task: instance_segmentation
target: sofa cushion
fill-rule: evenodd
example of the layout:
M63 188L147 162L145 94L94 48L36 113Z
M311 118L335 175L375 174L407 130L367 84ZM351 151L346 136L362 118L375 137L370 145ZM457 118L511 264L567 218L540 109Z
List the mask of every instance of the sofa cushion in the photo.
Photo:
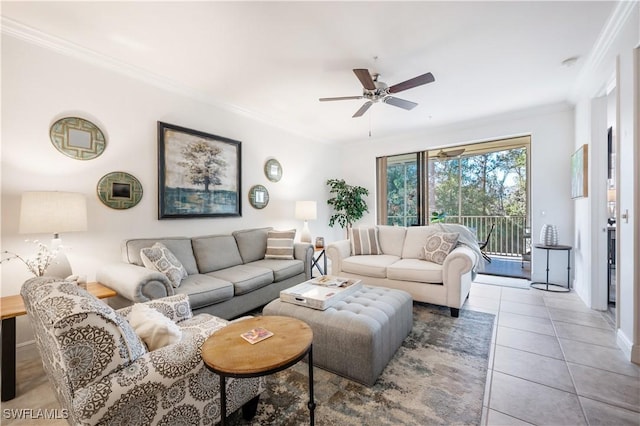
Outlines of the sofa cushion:
M259 228L234 231L232 234L236 241L240 255L244 263L249 263L264 258L267 246L267 233L273 228L269 228Z
M294 241L296 230L279 231L272 230L268 232L266 253L264 258L269 259L279 259L290 260L294 259Z
M378 241L377 228L373 227L367 228L351 228L350 233L351 255L377 255L382 254Z
M232 298L234 294L233 284L231 282L219 279L211 276L200 274L193 274L184 279L180 287L176 289L176 293L188 295L190 305L193 310L219 303Z
M398 226L378 225L378 239L381 250L383 254L388 254L400 257L402 256L402 251L407 228Z
M247 293L270 284L274 281L274 275L273 270L253 265L239 265L212 272L206 275L215 277L232 283L234 287L234 295L237 296Z
M292 260L272 259L265 259L250 263L250 265L273 270L274 282L278 282L304 273L304 262L296 259Z
M431 283L443 283L443 268L441 265L423 260L415 259L402 259L387 267L387 278L402 281L407 281Z
M446 257L455 247L459 237L459 233L453 233L437 232L427 238L427 241L423 249L424 255L424 259L427 261L434 262L441 265L444 263Z
M402 259L424 259L424 254L423 249L429 236L440 230L435 227L425 226L419 226L415 227L408 227L402 251Z
M392 264L398 261L399 257L391 255L362 255L358 256L353 256L343 259L342 264L342 270L349 273L378 278L386 278L387 274L387 267Z
M236 240L233 235L215 235L211 236L196 237L192 239L193 250L197 263L199 271L203 274L242 264L243 260L239 252Z
M127 239L122 242L121 251L122 257L125 262L140 266L144 266L140 254L140 250L147 247L151 247L157 242L164 244L180 262L184 267L188 274L198 274L198 267L193 252L191 239L184 237L171 237L167 238L156 238L134 239Z
M164 274L170 281L172 285L176 288L180 286L182 279L186 278L188 274L186 270L182 264L164 244L160 243L155 243L154 246L141 249L140 255L144 265L146 268L158 271Z

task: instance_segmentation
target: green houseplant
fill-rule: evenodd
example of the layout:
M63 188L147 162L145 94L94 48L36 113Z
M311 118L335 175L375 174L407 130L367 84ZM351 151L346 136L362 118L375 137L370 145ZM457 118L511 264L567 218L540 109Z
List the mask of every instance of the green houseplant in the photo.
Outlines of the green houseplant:
M343 228L350 229L353 223L362 218L365 212L368 212L368 207L366 201L362 198L370 193L368 190L360 186L355 186L349 185L342 179L330 179L326 182L330 189L330 194L335 195L326 201L334 209L335 213L330 217L329 226L333 227L337 223Z

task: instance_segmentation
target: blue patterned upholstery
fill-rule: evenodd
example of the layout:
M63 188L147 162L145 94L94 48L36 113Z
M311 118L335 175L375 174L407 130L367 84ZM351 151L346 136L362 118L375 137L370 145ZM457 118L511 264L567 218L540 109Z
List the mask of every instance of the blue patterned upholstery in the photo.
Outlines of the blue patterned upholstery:
M44 368L56 392L60 405L68 410L71 424L134 424L138 425L163 424L216 424L220 419L219 377L205 367L200 355L201 344L215 331L227 325L228 321L206 314L192 316L187 295L178 295L146 302L149 306L159 311L179 325L182 331L182 339L177 343L149 352L126 320L131 308L116 311L75 284L57 279L40 277L28 280L22 287L21 293L35 333L36 343L41 354ZM265 388L264 378L249 379L226 379L228 415L261 393Z

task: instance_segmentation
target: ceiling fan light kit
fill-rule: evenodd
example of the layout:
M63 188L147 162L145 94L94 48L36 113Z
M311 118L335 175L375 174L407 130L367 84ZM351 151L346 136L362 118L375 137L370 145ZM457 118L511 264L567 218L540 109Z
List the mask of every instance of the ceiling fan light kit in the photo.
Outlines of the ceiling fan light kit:
M368 69L353 69L354 73L359 80L363 87L363 94L359 96L320 98L320 102L329 101L348 100L363 99L367 100L356 112L352 117L355 118L360 117L365 114L372 104L381 101L387 104L407 110L411 110L419 104L389 95L436 81L434 76L429 72L389 87L385 82L378 81L379 74L375 73L370 73Z

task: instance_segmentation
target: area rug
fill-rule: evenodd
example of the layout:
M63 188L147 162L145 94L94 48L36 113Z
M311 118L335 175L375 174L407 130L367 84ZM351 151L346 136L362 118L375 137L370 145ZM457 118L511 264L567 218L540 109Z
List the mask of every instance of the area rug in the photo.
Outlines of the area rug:
M482 405L494 319L494 315L461 309L459 318L451 318L449 308L414 302L414 325L411 332L376 382L373 387L367 387L318 368L314 368L315 400L315 424L322 425L476 425L481 423ZM257 414L251 421L244 421L239 412L229 417L229 424L244 425L309 425L307 363L300 363L291 368L267 377L268 388L261 396Z

